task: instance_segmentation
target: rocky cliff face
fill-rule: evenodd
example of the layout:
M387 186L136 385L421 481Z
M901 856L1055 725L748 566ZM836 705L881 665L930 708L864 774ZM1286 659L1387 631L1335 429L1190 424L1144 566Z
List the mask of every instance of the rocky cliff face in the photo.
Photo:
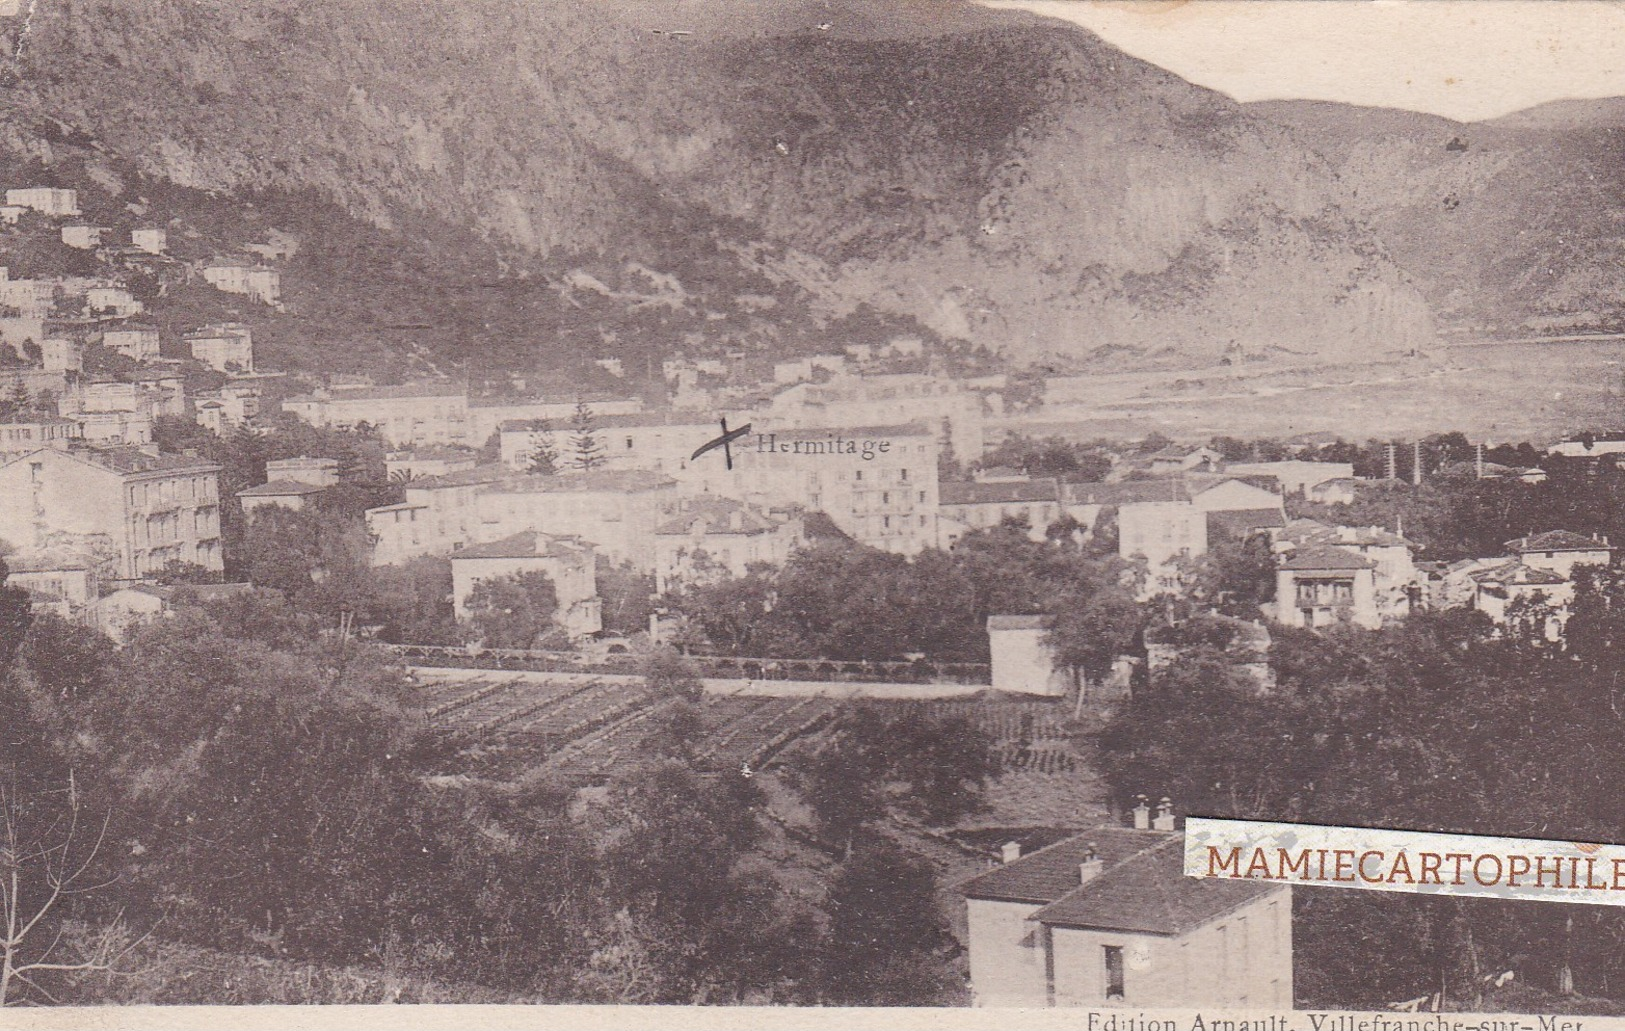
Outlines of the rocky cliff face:
M1289 129L1333 168L1344 191L1343 209L1373 231L1414 278L1444 321L1466 327L1494 328L1502 332L1613 328L1625 325L1625 182L1625 104L1618 100L1558 102L1492 121L1466 124L1420 115L1315 102L1278 102L1250 105L1252 112Z
M208 191L315 190L380 226L422 225L425 217L476 228L521 267L563 282L571 270L641 267L672 277L684 305L718 307L749 284L767 283L805 299L805 316L818 325L866 305L1030 360L1193 364L1219 359L1343 360L1409 349L1432 335L1429 307L1373 228L1349 217L1349 156L1325 157L1304 134L1127 56L1075 27L948 1L769 0L750 5L694 0L679 6L574 2L472 4L450 0L42 0L11 37L27 36L9 74L3 144L49 161L78 139L151 175Z

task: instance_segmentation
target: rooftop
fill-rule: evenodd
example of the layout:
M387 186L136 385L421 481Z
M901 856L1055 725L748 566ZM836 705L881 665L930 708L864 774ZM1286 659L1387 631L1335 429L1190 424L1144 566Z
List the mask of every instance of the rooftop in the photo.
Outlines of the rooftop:
M1210 535L1221 534L1236 537L1244 537L1259 529L1280 527L1286 524L1284 513L1276 508L1208 512L1206 518Z
M987 629L991 631L998 630L1015 630L1048 629L1053 627L1056 617L1050 614L1018 614L1016 615L991 615L987 617Z
M960 891L965 897L1034 903L1046 905L1060 900L1079 888L1079 865L1090 851L1099 854L1108 870L1134 856L1168 842L1181 840L1181 835L1169 832L1136 830L1119 827L1103 827L1062 841L972 879L961 886Z
M1469 578L1480 584L1490 584L1504 586L1555 586L1569 582L1566 578L1554 571L1528 566L1516 560L1485 569L1481 569L1468 573Z
M136 474L154 472L218 472L222 467L218 464L199 458L168 454L152 455L132 446L117 446L113 447L80 449L65 453L72 456L121 474Z
M1295 570L1354 570L1373 569L1377 566L1373 561L1340 547L1320 545L1310 545L1294 550L1280 568Z
M1108 857L1105 869L1093 879L1038 911L1031 919L1043 924L1167 935L1182 935L1269 894L1286 892L1286 886L1242 879L1187 877L1184 872L1183 835L1166 834L1152 847L1141 850L1114 865ZM1076 863L1070 871L1076 880Z
M533 531L524 531L493 542L469 546L453 552L449 557L453 560L532 558L590 553L592 549L576 538L556 537Z
M456 470L439 475L413 479L405 486L412 490L448 488L495 483L513 475L512 470L504 465L494 463Z
M1028 480L993 480L982 482L944 482L939 485L939 504L944 505L957 505L1036 502L1057 502L1060 498L1060 483L1052 477Z
M773 532L782 525L741 503L731 499L712 497L685 499L683 508L676 516L662 524L655 532L661 535L688 535L694 532L698 523L700 533L708 535L754 535ZM739 526L733 525L737 516Z
M346 389L324 396L313 394L300 395L288 398L287 402L305 402L408 399L406 398L443 398L461 401L466 399L465 391L457 385L448 383L423 383L365 387Z
M290 479L278 479L239 491L234 495L240 498L261 497L281 497L309 495L323 492L325 487Z
M1357 547L1417 547L1413 542L1383 528L1374 526L1354 527L1326 524L1307 519L1294 521L1288 525L1283 538L1302 545L1323 545Z
M550 475L538 474L513 476L493 485L492 491L511 493L543 493L588 492L627 493L668 488L677 485L675 480L658 472L643 470L594 470L579 472L569 472ZM453 473L435 480L449 479L460 474Z
M1168 478L1124 481L1112 483L1080 483L1063 485L1067 504L1082 505L1117 506L1131 503L1190 501L1191 494L1185 482L1176 476Z
M1553 530L1507 542L1504 546L1509 552L1520 554L1537 552L1614 550L1605 540L1563 530Z

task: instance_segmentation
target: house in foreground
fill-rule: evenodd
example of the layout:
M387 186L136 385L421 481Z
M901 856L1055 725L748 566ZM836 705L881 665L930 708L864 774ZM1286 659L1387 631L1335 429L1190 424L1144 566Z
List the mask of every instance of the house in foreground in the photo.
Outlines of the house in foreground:
M1281 883L1185 876L1183 834L1176 832L1166 799L1153 821L1144 805L1136 810L1136 828L1100 827L1022 857L1016 844L1006 845L1003 864L961 885L967 908L969 965L975 1005L987 1007L1114 1007L1288 1009L1293 1003L1291 888Z

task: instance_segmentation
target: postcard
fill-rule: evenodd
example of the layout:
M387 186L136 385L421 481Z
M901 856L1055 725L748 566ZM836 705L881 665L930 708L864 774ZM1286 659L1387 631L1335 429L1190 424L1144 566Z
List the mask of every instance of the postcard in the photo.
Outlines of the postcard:
M1593 1031L1625 1022L1625 8L1608 2L915 0L0 0L0 1027L987 1027L990 1022L1097 1031Z

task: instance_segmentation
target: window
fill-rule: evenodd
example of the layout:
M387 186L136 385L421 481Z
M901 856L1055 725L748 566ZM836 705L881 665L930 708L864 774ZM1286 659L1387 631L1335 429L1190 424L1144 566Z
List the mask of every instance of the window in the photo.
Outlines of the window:
M882 492L882 505L890 505L890 492Z
M923 504L926 500L926 492L922 490L918 492L918 500Z
M882 516L882 524L884 528L889 529L891 526L891 520L890 516Z
M854 472L854 480L861 482L863 479L863 474L861 470L859 470Z
M908 482L909 474L909 470L905 468L900 470L900 478L901 482Z
M1123 949L1119 946L1103 946L1105 973L1105 995L1107 1000L1121 1000L1125 998L1125 971Z
M625 444L626 448L630 450L634 448L634 438L630 437L625 437Z

